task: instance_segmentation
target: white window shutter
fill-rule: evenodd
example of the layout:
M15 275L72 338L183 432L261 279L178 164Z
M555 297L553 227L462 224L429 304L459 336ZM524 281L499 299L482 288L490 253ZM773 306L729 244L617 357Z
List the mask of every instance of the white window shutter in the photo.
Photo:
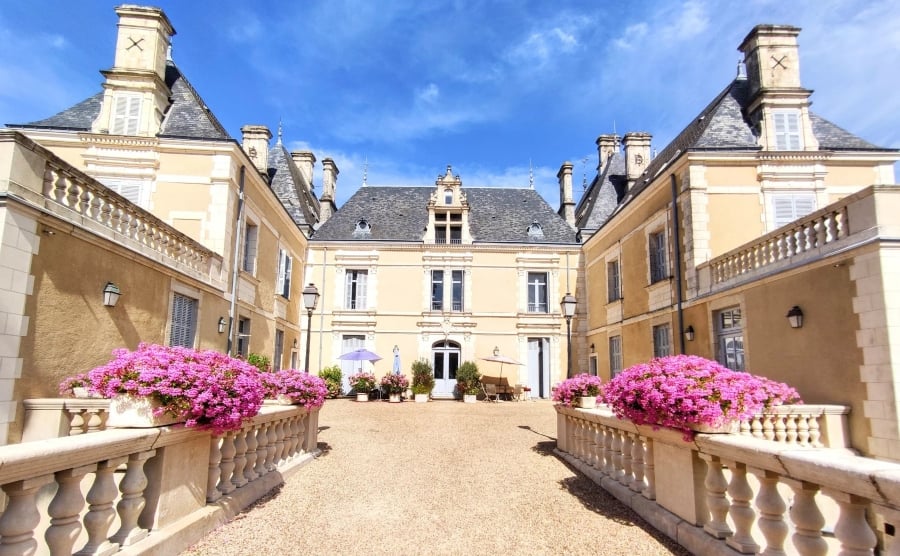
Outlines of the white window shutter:
M359 271L357 275L357 299L356 308L364 310L367 309L367 271Z
M284 281L285 271L286 255L285 250L279 249L278 264L277 268L276 285L276 293L283 295L284 291Z

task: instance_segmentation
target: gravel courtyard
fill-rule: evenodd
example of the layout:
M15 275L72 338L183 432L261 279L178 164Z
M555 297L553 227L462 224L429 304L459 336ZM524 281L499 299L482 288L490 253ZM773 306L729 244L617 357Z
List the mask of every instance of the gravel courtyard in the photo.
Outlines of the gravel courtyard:
M323 455L302 469L284 485L183 554L196 555L377 554L590 554L626 555L689 554L653 529L595 484L554 456L557 417L550 401L463 404L451 401L436 401L425 404L328 400L320 413L319 445Z

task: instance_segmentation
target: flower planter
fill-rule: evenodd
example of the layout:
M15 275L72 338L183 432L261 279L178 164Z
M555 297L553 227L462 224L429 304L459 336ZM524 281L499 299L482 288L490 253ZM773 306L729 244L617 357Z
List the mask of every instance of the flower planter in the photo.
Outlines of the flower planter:
M368 402L369 400L369 396L368 392L358 392L356 395L356 401L359 402Z
M703 423L697 424L688 424L688 428L694 432L712 434L724 434L739 433L739 421L727 421L717 425L712 425Z
M585 409L592 409L596 408L596 403L597 399L596 396L586 396L582 397L578 397L577 400L578 407Z
M394 403L399 403L403 400L400 393L390 393L389 396L389 402Z
M464 394L463 397L463 402L466 403L476 403L477 397L477 395L473 394Z
M186 421L185 416L174 416L169 413L163 413L159 415L154 415L153 410L161 406L157 398L136 396L125 394L121 394L111 398L109 406L109 412L106 425L111 428L148 428L169 425Z
M429 400L429 394L415 394L415 402L418 403L427 403Z

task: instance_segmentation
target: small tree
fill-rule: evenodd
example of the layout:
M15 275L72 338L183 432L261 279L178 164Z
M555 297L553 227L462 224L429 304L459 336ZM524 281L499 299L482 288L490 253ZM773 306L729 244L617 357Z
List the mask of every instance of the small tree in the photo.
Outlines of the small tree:
M260 372L271 372L272 370L270 358L266 356L261 354L254 353L250 353L247 358L247 363L254 366L258 368Z
M475 395L479 393L481 381L481 375L475 363L470 361L466 361L459 366L456 373L457 389L460 394L464 394Z
M342 387L342 373L340 367L335 365L321 369L318 374L319 377L325 380L328 391L328 398L338 398L343 394Z
M425 359L420 359L413 362L411 367L412 373L412 390L414 394L430 394L434 387L435 381L432 368L429 362Z

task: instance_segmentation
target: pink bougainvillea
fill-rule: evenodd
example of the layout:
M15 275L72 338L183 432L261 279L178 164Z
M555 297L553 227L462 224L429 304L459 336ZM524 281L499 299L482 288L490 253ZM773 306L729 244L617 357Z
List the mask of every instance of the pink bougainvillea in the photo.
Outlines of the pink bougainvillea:
M260 374L266 393L266 397L273 398L282 395L289 397L295 403L310 409L321 407L328 392L325 380L321 378L302 371L291 369L286 369L273 372L264 372Z
M602 385L602 380L597 376L583 373L567 379L557 385L553 393L552 400L567 406L571 406L575 404L575 399L579 397L597 397L600 393Z
M658 358L626 369L605 385L602 390L602 397L619 418L628 419L637 424L670 427L684 431L687 439L691 438L690 426L703 424L716 426L732 420L742 420L768 408L786 403L802 403L796 390L788 385L744 372L733 371L714 361L690 354Z

